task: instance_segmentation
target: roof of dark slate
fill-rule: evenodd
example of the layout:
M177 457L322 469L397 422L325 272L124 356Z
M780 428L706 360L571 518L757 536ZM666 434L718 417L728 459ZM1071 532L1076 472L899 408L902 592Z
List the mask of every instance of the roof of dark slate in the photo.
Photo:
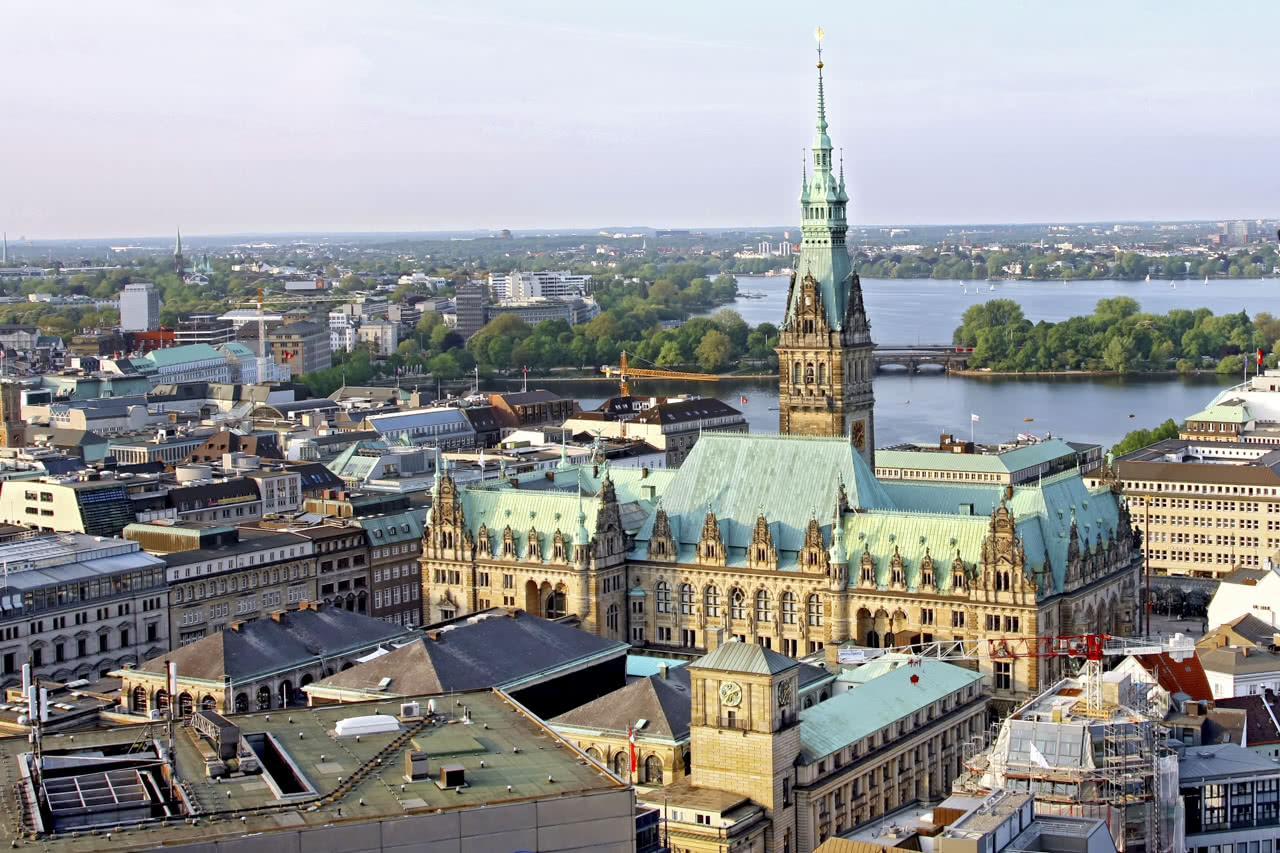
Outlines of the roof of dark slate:
M704 669L755 674L776 674L800 665L798 661L754 643L747 643L730 639L714 651L694 661L689 665Z
M260 674L304 665L320 657L333 657L408 636L411 632L400 626L367 616L331 607L284 612L279 620L265 618L243 624L237 629L226 629L144 662L138 669L148 672L164 672L166 661L176 661L180 676L217 680L229 677L235 681L250 680Z
M681 666L669 670L666 678L659 674L640 679L551 720L553 724L625 733L640 718L648 721L639 734L682 740L689 738L691 715L690 677L687 667Z
M307 462L287 465L288 470L299 473L301 480L303 490L321 488L343 488L345 484L343 480L337 476L324 465L317 462Z
M1256 644L1271 644L1276 631L1273 627L1252 614L1245 614L1230 622L1226 623L1237 633Z
M497 393L490 395L501 399L509 406L557 402L564 400L571 402L553 392L541 389L537 389L532 391Z
M259 498L258 486L250 479L239 478L225 481L173 489L168 492L169 505L176 506L187 500L199 504L234 497L252 495Z
M525 679L588 658L625 654L629 646L556 621L544 619L519 610L508 613L495 609L427 629L427 635L418 641L315 683L319 686L373 690L385 678L392 679L384 691L400 695L416 695L492 687L516 686Z
M1269 689L1265 694L1238 696L1214 700L1217 709L1236 709L1244 711L1246 715L1246 730L1249 745L1280 743L1280 700Z

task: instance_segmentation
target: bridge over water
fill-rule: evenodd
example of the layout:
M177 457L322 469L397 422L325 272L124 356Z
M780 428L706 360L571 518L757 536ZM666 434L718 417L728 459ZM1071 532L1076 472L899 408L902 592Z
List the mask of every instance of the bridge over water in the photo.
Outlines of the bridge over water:
M966 369L972 352L972 348L937 344L920 344L910 345L888 344L876 344L873 354L874 365L877 370L891 366L901 367L912 373L927 365L936 367L945 372L955 369Z

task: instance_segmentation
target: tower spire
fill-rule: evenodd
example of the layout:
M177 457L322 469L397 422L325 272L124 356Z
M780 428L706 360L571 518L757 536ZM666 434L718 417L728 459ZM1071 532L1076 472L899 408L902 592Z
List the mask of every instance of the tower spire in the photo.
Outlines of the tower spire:
M820 26L815 31L815 38L817 42L817 68L818 72L817 105L817 129L819 138L826 136L827 124L825 116L825 106L822 70L824 66L822 59L822 42L825 34ZM829 139L826 146L829 147ZM819 147L816 143L814 147Z

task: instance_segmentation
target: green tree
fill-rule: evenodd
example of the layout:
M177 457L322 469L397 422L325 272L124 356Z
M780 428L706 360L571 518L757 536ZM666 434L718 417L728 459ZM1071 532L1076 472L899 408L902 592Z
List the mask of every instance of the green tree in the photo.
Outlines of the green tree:
M1133 339L1126 336L1118 336L1111 339L1103 353L1103 363L1111 370L1121 373L1126 373L1131 369L1134 358L1134 344Z
M731 340L724 332L713 330L706 333L699 342L695 350L695 357L698 364L704 371L711 372L719 371L729 364L731 358L732 348Z
M1112 448L1112 453L1117 457L1148 446L1162 440L1179 437L1179 426L1170 418L1154 430L1146 429L1135 430L1127 433L1121 441Z

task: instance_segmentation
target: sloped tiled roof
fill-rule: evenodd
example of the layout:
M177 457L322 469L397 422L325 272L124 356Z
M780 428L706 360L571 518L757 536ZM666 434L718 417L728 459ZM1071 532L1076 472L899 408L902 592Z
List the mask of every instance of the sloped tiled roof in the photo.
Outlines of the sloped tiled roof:
M697 668L729 672L770 675L779 673L800 665L798 661L757 644L730 640L712 652L694 661L689 665Z
M624 733L640 719L647 720L646 726L636 734L680 741L688 738L691 718L690 682L688 669L682 666L669 670L667 678L657 675L640 679L551 720L554 727L571 727Z
M1272 626L1251 614L1245 614L1226 624L1243 637L1256 644L1268 644L1272 641L1276 631Z
M165 672L166 661L176 661L180 676L216 680L229 677L234 681L248 681L267 673L302 666L321 657L332 657L406 636L412 633L401 626L337 608L321 608L286 612L281 621L265 618L243 624L239 630L226 629L144 662L138 669L147 672Z
M220 360L226 358L211 346L207 344L193 344L153 350L143 357L157 368L174 366L194 362L208 360Z
M1197 654L1183 661L1175 661L1167 652L1156 655L1141 655L1136 657L1143 667L1156 678L1160 686L1171 694L1182 693L1197 701L1212 701L1213 697L1210 684Z
M625 654L628 644L595 635L569 625L514 610L515 617L493 611L432 630L420 640L315 683L319 687L332 687L356 690L375 690L385 677L391 682L381 691L397 695L420 695L492 687L512 689L539 674L566 667L572 663Z
M1280 702L1275 695L1258 694L1223 698L1215 701L1216 708L1243 710L1246 715L1246 733L1248 746L1280 743Z

